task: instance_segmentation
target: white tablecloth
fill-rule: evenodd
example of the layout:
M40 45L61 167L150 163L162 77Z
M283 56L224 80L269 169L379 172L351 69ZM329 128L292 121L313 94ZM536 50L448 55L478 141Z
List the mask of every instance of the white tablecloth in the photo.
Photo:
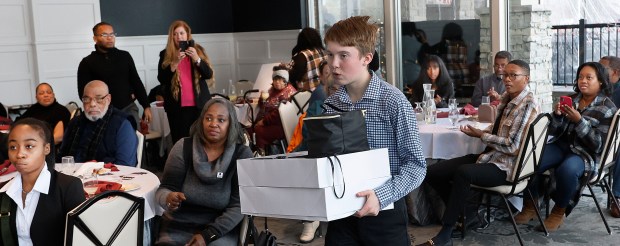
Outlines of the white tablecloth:
M473 138L468 136L457 129L449 129L451 124L448 118L438 118L436 124L427 124L422 122L418 122L420 137L423 153L426 158L437 159L450 159L470 154L475 154L480 153L484 150L485 146L479 138ZM457 126L464 125L475 125L480 129L484 129L491 124L487 123L481 123L470 121L462 121L457 123ZM462 119L465 116L461 115Z
M172 143L170 135L170 128L168 120L167 115L163 107L164 106L157 106L155 101L151 105L152 119L149 123L149 131L161 132L160 148L159 155L162 156L164 155L166 150L170 149L174 143Z
M118 182L121 175L125 176L134 177L130 180L120 180L121 183L128 184L134 184L140 186L140 189L127 192L138 197L143 197L145 200L144 220L146 221L152 218L156 215L162 215L164 210L161 206L159 206L155 200L155 193L160 183L158 177L149 171L139 168L117 165L119 171L110 173L113 175L103 175L99 176L99 180L111 181ZM16 176L17 172L15 172L0 176L0 182L6 181ZM80 163L75 165L79 167Z

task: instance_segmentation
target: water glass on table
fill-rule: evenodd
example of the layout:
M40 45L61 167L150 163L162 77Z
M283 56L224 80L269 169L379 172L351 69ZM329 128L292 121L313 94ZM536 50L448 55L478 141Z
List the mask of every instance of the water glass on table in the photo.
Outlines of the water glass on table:
M482 96L481 104L490 104L490 97L488 96Z
M456 98L450 98L449 101L449 107L450 109L457 108L457 103Z
M452 126L451 128L456 128L456 125L455 125L459 118L459 113L460 113L457 107L455 106L456 107L451 107L449 111L448 117L450 122L451 122Z
M71 175L74 173L75 169L75 164L74 157L72 156L63 156L62 159L60 169L59 171L65 174Z

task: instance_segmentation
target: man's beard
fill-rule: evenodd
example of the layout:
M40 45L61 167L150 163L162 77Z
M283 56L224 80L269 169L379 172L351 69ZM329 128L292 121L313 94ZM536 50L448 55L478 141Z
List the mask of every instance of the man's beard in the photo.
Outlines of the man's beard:
M98 114L94 115L90 115L87 113L84 114L86 118L92 122L94 122L104 117L108 110L109 106L107 106Z
M109 48L104 46L105 45L100 45L96 44L97 49L98 49L103 52L106 53L110 51L111 49L115 48L114 46Z

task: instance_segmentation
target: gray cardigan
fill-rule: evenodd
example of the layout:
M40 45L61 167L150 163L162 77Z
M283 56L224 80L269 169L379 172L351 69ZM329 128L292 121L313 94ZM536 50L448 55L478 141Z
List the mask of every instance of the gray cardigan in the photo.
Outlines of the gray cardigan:
M172 192L176 191L183 192L188 200L182 202L179 209L174 212L166 211L163 218L170 221L172 225L177 224L195 226L200 225L203 229L203 234L210 232L219 238L231 231L239 224L243 217L240 211L240 205L236 165L236 159L252 158L251 150L245 145L234 145L227 147L216 163L210 163L202 145L197 138L193 138L193 160L189 163L185 161L183 152L184 140L178 141L171 150L165 166L161 184L156 193L156 199L162 207L166 209L166 197ZM186 168L185 163L193 164ZM232 160L234 156L238 157Z

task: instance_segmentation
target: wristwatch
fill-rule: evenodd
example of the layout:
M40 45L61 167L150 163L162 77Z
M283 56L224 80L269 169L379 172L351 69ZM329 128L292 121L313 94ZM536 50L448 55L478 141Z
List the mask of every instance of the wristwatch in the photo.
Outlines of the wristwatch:
M198 58L196 62L196 65L199 65L201 61L201 58Z

